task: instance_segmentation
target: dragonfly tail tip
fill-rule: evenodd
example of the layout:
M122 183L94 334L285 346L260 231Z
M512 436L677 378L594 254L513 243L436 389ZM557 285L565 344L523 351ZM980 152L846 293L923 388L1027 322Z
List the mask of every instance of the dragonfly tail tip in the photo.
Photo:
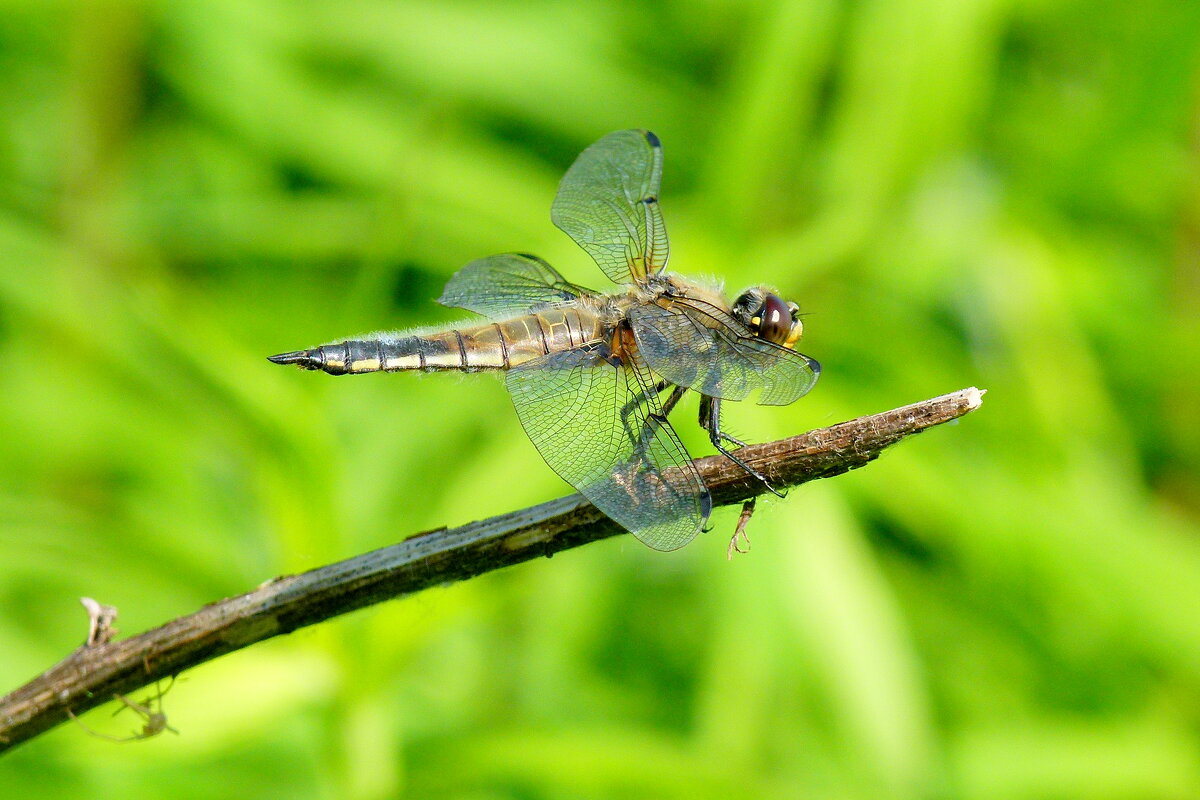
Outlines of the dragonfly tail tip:
M293 351L269 356L268 360L277 364L301 364L310 358L307 351Z

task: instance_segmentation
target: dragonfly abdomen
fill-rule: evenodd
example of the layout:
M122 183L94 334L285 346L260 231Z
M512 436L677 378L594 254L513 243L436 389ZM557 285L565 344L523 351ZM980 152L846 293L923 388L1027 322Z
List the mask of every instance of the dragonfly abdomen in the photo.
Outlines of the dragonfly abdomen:
M271 361L336 375L386 371L452 371L471 372L508 369L549 353L570 349L600 337L601 327L598 316L573 308L544 310L520 317L462 329L455 328L426 334L406 336L386 336L347 340L310 349L271 356Z

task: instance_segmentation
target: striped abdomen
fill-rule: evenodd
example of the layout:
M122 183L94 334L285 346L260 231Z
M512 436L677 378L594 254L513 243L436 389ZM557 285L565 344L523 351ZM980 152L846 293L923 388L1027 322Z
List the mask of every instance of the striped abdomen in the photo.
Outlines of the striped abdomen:
M406 370L467 372L508 369L549 353L567 350L603 336L601 320L591 312L570 307L544 310L524 316L468 328L446 330L420 335L356 339L268 357L275 363L294 364L305 369L320 370L334 375Z

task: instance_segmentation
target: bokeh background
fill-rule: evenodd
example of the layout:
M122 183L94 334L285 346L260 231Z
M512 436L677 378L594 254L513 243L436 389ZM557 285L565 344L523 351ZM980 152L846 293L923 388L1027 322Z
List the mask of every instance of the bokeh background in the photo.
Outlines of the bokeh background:
M183 675L163 702L180 735L116 746L66 724L0 759L0 795L7 798L279 797L298 798L1200 798L1200 4L1167 0L900 0L761 2L303 2L299 0L10 0L0 14L0 692L16 687L76 647L86 631L81 594L119 606L122 630L134 633L270 578L567 493L522 434L500 382L491 377L379 375L342 380L270 366L264 355L366 331L461 319L431 302L453 270L475 257L514 249L538 253L585 286L604 280L584 254L548 221L557 180L583 147L613 129L649 127L665 142L664 208L677 271L722 277L732 289L770 281L808 311L804 348L826 367L816 391L790 408L730 407L732 430L762 441L974 385L990 390L979 413L900 445L866 470L801 488L759 510L750 556L725 561L730 511L685 551L660 555L625 536L362 612L237 653ZM137 723L109 707L86 716L90 727L121 735ZM691 424L695 399L676 412L696 455L710 452Z

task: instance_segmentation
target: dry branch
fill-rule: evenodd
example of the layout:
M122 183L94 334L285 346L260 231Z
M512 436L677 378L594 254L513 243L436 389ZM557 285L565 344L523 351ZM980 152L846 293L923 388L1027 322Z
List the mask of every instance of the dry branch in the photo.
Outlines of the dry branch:
M75 715L144 686L243 647L368 605L579 546L623 531L579 496L575 495L464 526L421 533L397 544L301 574L277 578L245 594L207 605L199 611L133 637L115 642L96 638L41 675L0 700L0 753L13 747ZM905 437L967 414L981 404L982 391L972 388L785 439L741 448L739 455L781 488L843 473L874 460L882 450ZM726 459L715 455L695 462L718 505L734 504L763 491L763 487Z

